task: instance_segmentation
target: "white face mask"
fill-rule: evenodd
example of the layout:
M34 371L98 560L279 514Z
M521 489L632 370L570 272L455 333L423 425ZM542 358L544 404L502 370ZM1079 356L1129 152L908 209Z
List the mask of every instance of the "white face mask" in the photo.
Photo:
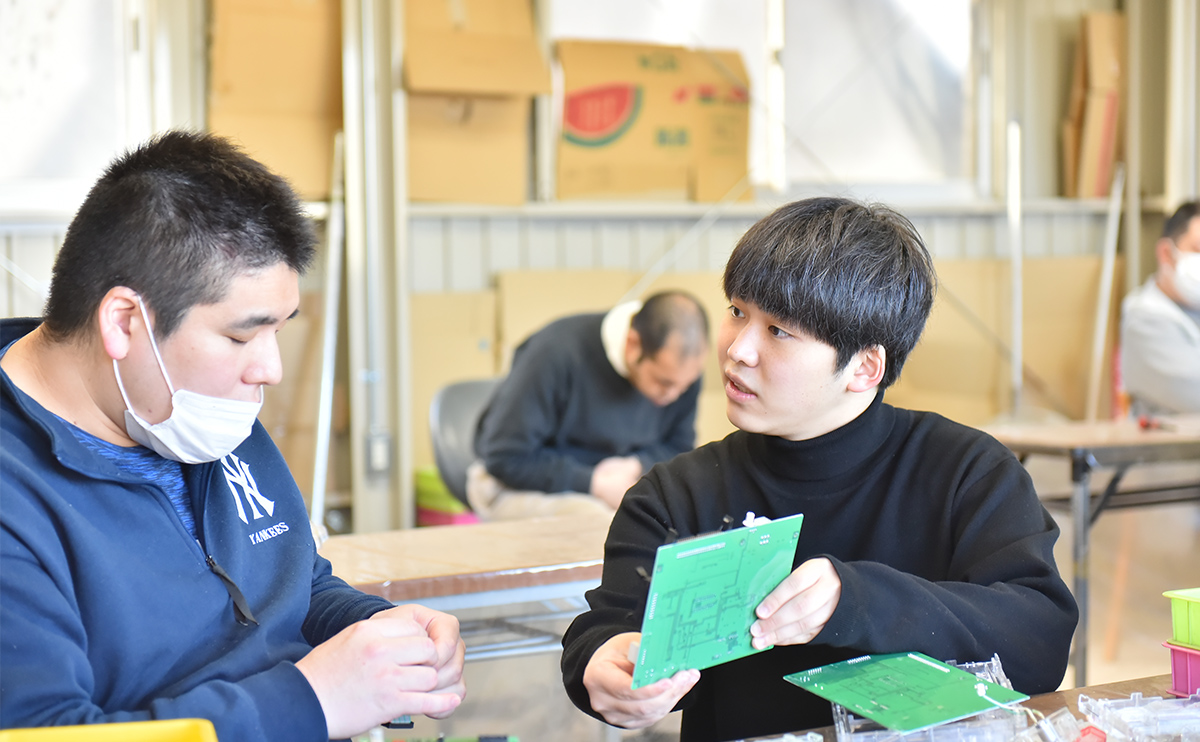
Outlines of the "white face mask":
M1200 311L1200 253L1182 252L1175 248L1176 260L1173 279L1174 285L1182 300L1191 309Z
M172 411L166 420L156 424L148 423L133 411L123 384L116 359L113 364L119 389L127 408L124 414L127 434L136 442L153 450L165 458L189 464L216 461L231 452L249 436L262 405L262 391L260 386L258 402L241 401L209 396L182 389L176 390L171 382L158 348L145 307L139 296L139 303L157 362L171 393Z

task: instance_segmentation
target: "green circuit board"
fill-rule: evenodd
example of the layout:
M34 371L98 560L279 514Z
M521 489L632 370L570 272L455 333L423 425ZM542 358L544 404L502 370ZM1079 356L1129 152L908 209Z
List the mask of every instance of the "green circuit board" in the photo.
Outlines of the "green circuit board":
M994 683L916 652L895 654L869 655L785 676L786 680L892 730L905 733L968 717L1002 706L1006 706L1027 700L1028 696Z
M751 645L750 625L755 621L754 608L791 572L803 519L802 513L781 519L686 539L657 549L631 687L638 688L685 669L705 669L758 652Z

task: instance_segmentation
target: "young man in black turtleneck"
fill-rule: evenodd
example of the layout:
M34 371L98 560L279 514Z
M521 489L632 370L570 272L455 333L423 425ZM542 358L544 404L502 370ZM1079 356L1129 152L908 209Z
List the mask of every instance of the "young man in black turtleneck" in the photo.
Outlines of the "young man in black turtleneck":
M577 618L564 638L563 673L568 694L583 711L620 727L645 728L675 709L683 709L682 742L731 740L801 730L831 723L829 703L782 680L787 674L869 653L919 651L944 660L979 661L998 653L1015 688L1029 694L1054 690L1063 678L1078 611L1051 553L1059 530L1038 500L1028 475L1011 453L990 436L932 413L902 410L883 403L883 390L895 382L930 313L936 281L931 259L910 221L888 208L822 197L784 206L750 228L727 263L723 286L731 306L718 334L729 419L740 429L726 438L656 466L627 493L613 521L607 543L602 585L588 594L590 610ZM727 515L739 522L748 510L774 519L802 512L805 518L792 573L757 607L753 645L772 649L702 671L689 670L632 691L629 645L638 640L648 585L639 574L652 570L656 548L669 540L720 530Z

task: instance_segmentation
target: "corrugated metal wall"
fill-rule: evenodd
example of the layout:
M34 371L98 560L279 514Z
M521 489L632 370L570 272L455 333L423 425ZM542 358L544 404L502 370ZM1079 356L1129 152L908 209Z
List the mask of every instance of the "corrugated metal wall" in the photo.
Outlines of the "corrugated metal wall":
M30 282L43 289L49 285L54 258L61 243L65 225L57 227L12 228L0 224L0 284L0 316L37 316L41 314L44 297Z
M698 217L669 215L632 217L540 214L504 215L423 214L417 211L410 220L411 290L415 293L474 291L490 288L497 271L527 269L618 269L645 271L683 236ZM1004 213L986 210L975 213L908 212L936 259L1004 258L1008 252ZM1025 216L1025 254L1031 257L1070 256L1100 254L1105 220L1097 205L1086 201L1066 208L1059 205ZM670 271L721 271L734 244L759 215L743 211L716 219L711 228L681 248Z
M446 293L476 291L493 287L495 273L508 270L611 269L645 271L684 236L700 216L701 211L624 216L555 210L482 211L474 214L460 210L452 212L416 207L410 221L410 289L415 293ZM936 259L1006 258L1007 242L1004 214L989 208L967 213L940 213L926 209L907 211ZM1031 257L1071 256L1099 254L1103 239L1104 215L1096 202L1057 203L1030 210L1024 224L1025 254ZM738 212L720 217L707 230L681 248L670 271L719 271L738 238L762 213L739 207ZM34 280L48 285L52 264L66 226L50 225L0 231L0 254ZM0 270L0 311L5 316L39 315L43 298L7 270Z

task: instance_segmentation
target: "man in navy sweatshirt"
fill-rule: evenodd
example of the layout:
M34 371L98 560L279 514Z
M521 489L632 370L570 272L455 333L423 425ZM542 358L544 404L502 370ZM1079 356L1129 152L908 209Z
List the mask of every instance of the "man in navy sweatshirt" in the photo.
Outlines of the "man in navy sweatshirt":
M463 700L463 647L456 618L417 606L397 607L347 586L316 551L302 498L277 448L256 419L265 385L279 383L282 370L275 334L298 311L298 276L312 261L314 236L288 184L219 137L171 131L116 160L96 183L69 227L56 263L43 319L0 322L0 482L0 728L196 717L212 720L222 741L343 739L405 714L449 715Z

